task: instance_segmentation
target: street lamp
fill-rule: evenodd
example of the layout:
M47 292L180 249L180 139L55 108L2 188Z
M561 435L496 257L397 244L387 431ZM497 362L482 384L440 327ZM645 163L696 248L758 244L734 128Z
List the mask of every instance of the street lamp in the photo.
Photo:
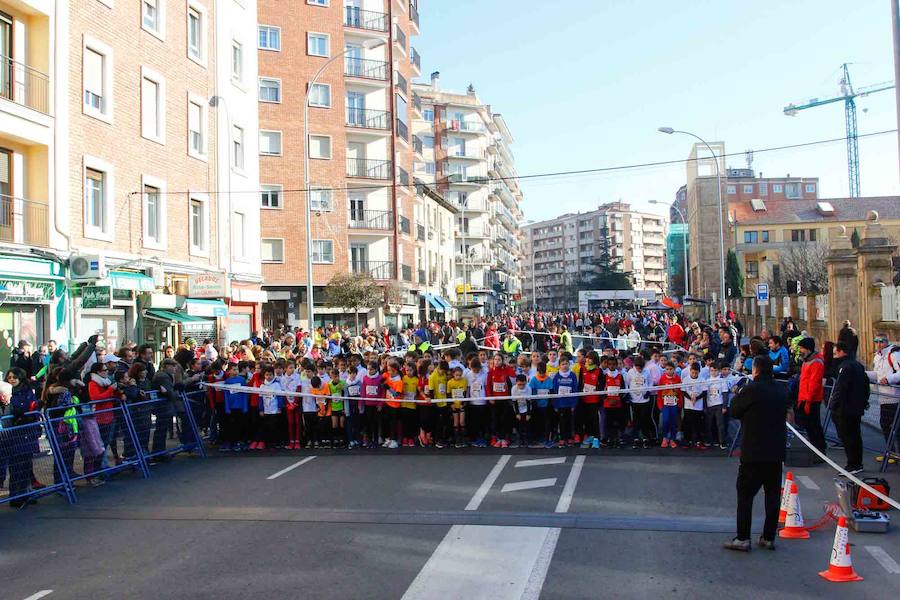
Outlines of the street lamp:
M225 111L226 118L228 129L228 150L227 154L228 158L227 172L228 190L227 200L228 216L227 222L228 232L228 276L231 277L233 270L233 256L232 191L231 175L232 169L231 160L233 127L231 120L230 113L225 97L214 95L209 98L208 105L213 108L217 108L221 106ZM217 166L221 162L217 160ZM217 140L219 136L217 132Z
M314 330L314 309L313 286L312 251L311 218L311 193L309 145L309 119L310 95L320 76L328 66L336 60L344 57L350 52L358 48L349 45L345 50L326 61L318 70L307 86L304 99L304 186L306 198L305 214L306 232L307 276L307 314L308 326L311 337ZM368 40L362 44L362 48L369 50L379 48L387 43L383 40Z
M684 296L686 299L689 293L688 272L688 235L689 231L685 231L683 236L684 270ZM687 226L687 222L683 213L676 203L669 203L656 200L648 200L648 203L668 206L674 209L681 218L684 225Z
M674 129L670 127L659 127L658 131L662 133L669 134L678 133L690 136L700 141L708 149L714 160L716 169L719 231L720 261L720 305L723 316L726 311L725 256L723 209L721 191L721 174L719 164L719 159L708 143L704 139L693 133Z

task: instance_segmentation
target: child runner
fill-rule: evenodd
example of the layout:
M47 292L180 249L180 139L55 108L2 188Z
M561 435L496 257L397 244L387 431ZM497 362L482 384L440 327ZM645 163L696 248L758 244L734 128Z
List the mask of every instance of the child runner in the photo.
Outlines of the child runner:
M376 448L379 443L379 417L383 409L382 403L379 399L384 398L384 376L380 373L378 363L372 360L368 365L368 371L362 379L362 390L361 397L363 397L365 430L363 445L367 448Z
M478 358L473 358L465 375L467 380L470 399L470 430L471 436L474 440L473 445L482 448L486 447L487 402L486 397L487 374Z
M565 355L559 360L559 370L554 376L554 382L553 393L558 395L553 400L554 407L558 413L559 427L559 447L574 446L573 434L574 420L573 411L578 401L577 397L568 395L579 391L578 376L569 369L569 357Z
M703 443L703 405L706 394L704 381L701 376L701 367L698 362L694 362L684 371L682 379L683 391L684 412L682 421L683 441L686 448L694 446L701 450L705 447Z
M652 445L656 446L656 436L652 413L652 404L650 400L651 393L644 391L633 391L629 393L633 416L635 435L632 447L636 449L641 447L648 448ZM627 387L631 389L638 389L650 386L653 379L652 373L643 356L637 354L633 360L633 366L626 375Z
M384 385L386 394L386 399L382 414L383 418L382 431L385 441L381 446L390 449L396 449L400 446L398 440L402 435L400 428L400 402L403 397L403 384L399 361L395 360L390 360L387 365Z
M610 356L606 361L606 367L604 371L605 382L604 387L608 393L604 396L603 405L606 416L606 438L608 447L621 448L621 435L625 424L624 403L619 391L625 388L625 379L622 373L618 368L618 359ZM598 444L591 446L597 448Z
M511 447L528 446L528 431L530 418L529 411L529 405L532 394L532 389L527 385L528 377L526 373L520 373L516 375L515 384L512 388L511 393L513 397L513 406L515 413L515 420L517 439Z
M329 395L333 396L330 401L332 435L334 447L344 447L349 444L346 438L345 421L345 403L344 399L346 388L346 382L340 379L340 371L335 367L328 373L331 379L328 383L329 391Z
M549 424L547 416L549 408L548 395L553 392L554 382L553 378L548 372L548 363L542 362L537 367L537 374L530 380L529 385L535 395L532 405L531 432L532 447L552 447L553 443L549 435Z
M463 398L465 398L468 386L468 382L463 375L463 369L460 365L452 368L452 377L447 383L447 389L448 395L453 401L451 405L451 409L453 424L453 437L455 447L460 448L466 446L465 433L465 415Z
M327 397L330 393L330 389L327 382L323 382L319 375L313 375L311 379L311 392L315 400L317 409L316 414L316 424L315 428L316 438L314 443L314 447L321 447L328 448L332 447L332 435L330 430L331 426L330 420L331 414L330 403Z
M674 387L669 389L665 389L657 391L657 404L661 412L661 433L662 441L661 446L664 448L668 447L677 448L676 436L677 432L677 420L681 403L681 388ZM677 375L675 363L670 361L666 365L665 370L658 382L658 386L681 386L681 378Z
M435 446L438 448L445 448L449 443L449 437L448 432L450 417L448 406L446 400L448 396L447 390L448 376L448 366L446 362L440 361L435 367L434 371L429 375L428 382L428 386L429 398L434 402L435 410L435 423L434 432Z
M280 417L284 404L284 396L279 394L284 390L275 375L275 368L268 366L263 369L263 381L260 387L259 401L260 431L261 442L257 446L257 450L265 450L267 443L273 450L282 438L278 428Z
M583 434L583 448L592 447L599 448L600 444L599 437L599 409L602 397L592 394L580 397L580 404L576 413L576 433L574 437L576 445L582 439L579 434ZM604 389L603 370L602 366L607 364L606 357L602 363L596 350L586 354L584 367L580 370L579 379L579 385L581 390L586 393ZM606 401L604 396L603 403L605 407Z
M406 363L404 367L404 375L402 379L403 385L403 394L404 402L401 403L401 422L403 433L401 444L404 447L415 447L418 433L417 405L416 400L419 400L418 385L419 382L415 364L413 363Z
M707 431L707 439L710 445L718 444L720 449L726 449L726 408L724 402L725 395L728 391L730 370L726 361L719 361L711 371L711 375L706 384L706 406L705 415Z

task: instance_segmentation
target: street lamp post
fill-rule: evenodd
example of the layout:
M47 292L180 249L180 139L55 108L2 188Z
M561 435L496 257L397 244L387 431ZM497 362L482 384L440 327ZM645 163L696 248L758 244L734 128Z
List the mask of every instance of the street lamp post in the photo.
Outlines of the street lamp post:
M311 188L309 146L309 119L310 95L320 76L329 65L335 61L344 57L357 48L349 46L342 52L332 57L321 66L307 86L304 98L304 134L303 138L304 144L304 186L306 201L305 211L307 270L307 313L308 327L312 337L314 329L314 305L312 253L311 216ZM385 40L368 40L362 44L363 49L371 50L385 45Z
M688 231L685 231L683 238L684 270L684 296L685 298L689 295L688 260ZM668 203L656 200L649 200L649 204L658 204L668 206L674 209L681 218L684 225L687 226L687 222L684 214L676 204L672 203Z
M719 302L723 316L726 311L725 257L723 209L721 191L721 173L719 163L719 158L705 140L699 136L693 133L674 129L670 127L659 127L658 131L666 134L681 133L692 137L700 141L707 148L714 160L716 169L719 231L720 267L720 297Z

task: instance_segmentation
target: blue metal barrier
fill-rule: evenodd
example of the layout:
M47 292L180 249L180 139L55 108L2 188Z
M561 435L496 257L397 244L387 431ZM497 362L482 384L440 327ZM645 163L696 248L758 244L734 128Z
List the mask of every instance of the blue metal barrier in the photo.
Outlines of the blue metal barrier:
M62 494L70 504L75 502L74 490L66 472L54 478L55 457L60 455L53 436L48 434L48 424L41 412L33 412L24 414L18 425L11 425L13 419L7 418L0 420L0 482L8 480L7 489L0 489L0 503L8 502L14 505L21 505L39 497L54 493Z
M196 441L196 447L191 449L196 449L202 458L207 456L205 447L203 443L198 424L199 415L203 414L204 406L207 401L208 394L205 388L190 392L182 392L181 396L184 403L186 416L191 430Z
M181 394L178 401L173 402L155 392L146 392L147 400L125 404L125 409L133 423L137 444L146 461L154 462L179 453L197 450L202 457L207 455L197 428L195 416L191 408L191 401L185 394ZM169 445L169 432L177 433L176 444Z

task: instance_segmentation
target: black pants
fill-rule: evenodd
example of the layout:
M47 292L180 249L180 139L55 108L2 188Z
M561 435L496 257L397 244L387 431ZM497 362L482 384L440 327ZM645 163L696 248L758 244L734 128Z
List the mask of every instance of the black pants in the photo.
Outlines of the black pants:
M682 419L682 425L683 439L684 443L696 442L697 443L702 442L703 438L702 425L703 411L685 409Z
M512 429L513 411L509 400L497 400L492 406L493 423L495 428L492 433L499 439L508 439Z
M780 504L780 491L782 468L782 462L740 463L736 485L737 493L737 539L742 540L750 540L753 502L761 486L764 490L765 520L762 537L766 540L773 541L776 534Z
M623 406L605 408L606 420L606 440L613 442L618 442L622 435L625 423L625 410Z
M796 409L795 414L797 421L806 432L809 441L818 449L825 454L827 447L820 414L821 403L809 403L810 411L808 415L805 412L803 403Z
M898 406L897 404L882 404L880 408L880 425L885 441L887 442L893 425ZM897 437L894 438L893 447L888 450L894 452L900 447L900 432L898 432Z
M319 441L318 420L318 416L316 412L310 412L303 412L303 425L305 440L308 443L316 443Z
M649 401L641 403L632 404L632 409L634 417L635 438L638 438L638 431L644 440L657 440L656 431L652 417L653 403Z
M559 420L559 433L560 441L567 441L572 438L573 425L574 417L572 408L558 408Z
M581 405L583 424L583 435L591 437L599 437L599 403L582 403Z
M548 439L548 432L547 407L543 407L533 406L531 412L532 416L531 421L531 440L537 442L546 442Z
M475 405L470 403L468 407L467 421L470 437L475 440L482 440L486 437L486 433L488 417L488 405Z
M840 414L835 414L835 422L840 440L844 447L847 458L847 465L851 467L862 467L862 455L863 451L861 433L861 416L855 416Z

